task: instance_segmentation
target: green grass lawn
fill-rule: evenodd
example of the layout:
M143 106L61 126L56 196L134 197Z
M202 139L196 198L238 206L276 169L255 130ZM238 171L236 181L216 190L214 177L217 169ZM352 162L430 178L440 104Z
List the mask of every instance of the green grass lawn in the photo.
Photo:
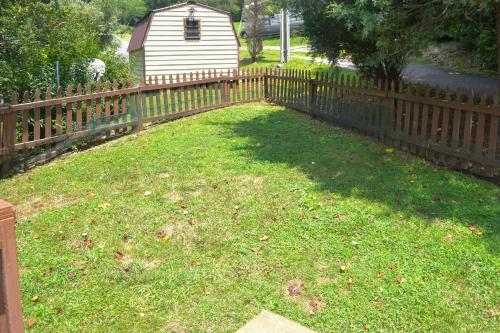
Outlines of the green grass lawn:
M0 196L18 206L19 221L17 231L24 316L35 320L32 332L233 332L265 308L321 332L496 332L499 324L499 243L500 189L492 184L461 173L444 170L401 152L387 153L382 145L284 108L262 104L251 104L223 109L165 124L73 155L0 182Z
M264 50L262 54L255 63L251 63L251 59L247 50L240 50L240 69L253 68L260 68L276 66L280 63L279 51L269 50ZM295 69L303 69L305 70L330 72L333 71L340 72L351 75L355 75L356 72L352 70L338 67L334 68L327 64L317 63L309 59L292 58L292 57L289 62L284 65L284 68ZM306 53L301 56L307 57Z

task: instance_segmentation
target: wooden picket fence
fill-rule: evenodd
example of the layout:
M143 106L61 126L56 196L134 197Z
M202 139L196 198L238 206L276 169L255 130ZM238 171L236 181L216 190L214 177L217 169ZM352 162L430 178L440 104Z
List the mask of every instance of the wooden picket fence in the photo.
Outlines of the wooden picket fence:
M0 170L4 176L11 171L13 165L22 165L27 158L36 154L44 156L43 161L51 158L66 150L78 139L93 141L103 137L107 138L125 134L142 129L144 123L162 122L240 103L260 100L264 97L263 78L263 70L254 70L219 72L215 71L157 77L149 77L138 85L130 82L98 83L93 86L88 84L84 88L79 84L75 91L71 85L64 91L60 88L54 93L47 88L43 100L40 91L36 89L33 100L29 92L25 92L21 98L14 94L9 105L0 105ZM58 144L66 149L54 149Z
M500 133L499 129L500 105L500 95L488 96L483 93L478 101L474 97L474 92L470 91L465 94L459 90L452 93L449 89L401 83L398 87L392 82L374 82L360 77L339 75L335 73L317 73L313 76L309 71L299 70L284 70L274 69L266 72L266 78L269 82L268 96L272 102L293 108L342 126L348 127L377 138L391 145L397 146L443 165L466 170L479 175L497 178L500 174Z
M499 95L494 96L491 103L487 103L489 97L482 93L480 100L475 100L473 92L452 92L448 89L401 84L397 87L389 82L374 82L355 76L338 75L334 73L314 73L304 70L267 69L220 72L212 71L179 75L149 77L138 85L127 83L99 83L94 86L88 84L84 89L79 85L74 92L72 87L67 87L64 95L60 87L54 94L48 89L43 100L40 91L35 91L33 100L28 92L20 98L14 94L9 105L0 106L0 159L5 174L10 169L9 165L40 150L50 152L54 144L71 142L79 138L94 140L98 137L111 137L125 134L142 129L144 123L162 122L236 104L265 99L356 130L439 163L473 172L484 176L498 177L500 168L500 145L498 121L500 116Z

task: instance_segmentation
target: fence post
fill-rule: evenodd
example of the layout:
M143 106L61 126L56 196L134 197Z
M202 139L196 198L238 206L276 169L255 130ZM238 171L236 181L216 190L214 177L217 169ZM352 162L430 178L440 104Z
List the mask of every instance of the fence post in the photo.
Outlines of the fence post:
M223 80L223 104L225 105L229 105L229 75L227 76L222 76Z
M145 77L146 76L142 77L137 90L136 101L136 112L138 119L138 123L136 131L139 132L143 130L143 111L146 106L142 104L145 103L145 98L143 101L142 94L142 87L146 85L145 81Z
M382 136L382 140L386 143L392 143L392 133L394 128L395 120L396 97L395 95L397 82L390 80L386 80L384 85L385 93L385 100L383 104L384 109L382 110L384 116L382 117L383 125L382 127L383 131Z
M20 293L19 278L16 255L15 226L16 219L14 207L8 203L0 199L0 332L13 333L19 333L24 332Z
M16 113L11 112L11 108L10 104L5 104L2 96L0 96L0 160L1 164L0 169L0 178L7 176L9 173L11 165L11 160L13 160L15 154L16 132Z
M268 69L266 66L264 74L264 97L267 101L269 98L269 84Z
M308 112L312 112L314 110L312 110L315 104L317 88L317 73L315 74L315 78L313 79L310 72L308 74L309 80L308 78L309 86L309 93L308 108Z

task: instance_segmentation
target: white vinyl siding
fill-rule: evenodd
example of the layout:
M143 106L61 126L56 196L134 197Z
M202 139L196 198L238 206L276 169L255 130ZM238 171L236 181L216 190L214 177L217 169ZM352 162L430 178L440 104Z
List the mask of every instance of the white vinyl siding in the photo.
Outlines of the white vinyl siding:
M144 45L145 71L146 76L196 72L214 70L226 72L238 68L238 47L237 40L233 32L230 19L227 15L193 4L158 12L154 14ZM184 20L188 15L188 10L192 5L196 10L194 17L200 20L200 40L184 40Z

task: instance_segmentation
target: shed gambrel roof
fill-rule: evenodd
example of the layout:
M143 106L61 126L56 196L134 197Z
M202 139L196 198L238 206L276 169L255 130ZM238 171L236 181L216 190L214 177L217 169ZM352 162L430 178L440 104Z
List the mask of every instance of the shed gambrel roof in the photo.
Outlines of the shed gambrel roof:
M190 1L178 4L161 8L151 11L139 22L135 26L127 49L129 53L143 48L148 33L150 28L153 17L155 13L162 12L188 5L193 5L209 9L228 16L231 26L232 30L237 42L238 47L240 47L240 42L234 27L233 23L232 18L229 12L225 11L206 5L194 2L195 1Z

